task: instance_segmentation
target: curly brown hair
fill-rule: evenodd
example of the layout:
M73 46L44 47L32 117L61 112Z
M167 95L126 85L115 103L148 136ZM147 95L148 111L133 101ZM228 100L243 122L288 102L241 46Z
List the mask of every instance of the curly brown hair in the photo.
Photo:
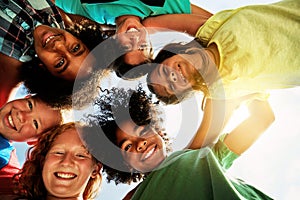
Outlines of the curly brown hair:
M158 117L161 111L157 105L157 102L152 102L152 96L147 94L140 84L137 89L112 88L108 90L103 90L99 97L95 101L95 109L97 110L97 114L89 114L87 117L87 121L94 126L98 126L98 130L92 132L98 132L98 135L103 135L95 139L87 138L86 142L93 150L98 149L93 155L97 154L97 158L102 161L103 167L103 171L106 173L108 182L113 181L117 184L122 183L130 184L132 182L136 182L144 179L148 173L142 173L138 171L130 171L121 154L121 151L116 142L116 132L119 128L118 123L130 119L139 126L148 125L152 126L157 132L165 131L161 127L162 119ZM166 144L167 151L171 150L169 139L166 133L160 133ZM107 149L107 143L110 142L115 146L115 149L111 148ZM113 162L107 162L107 158L111 160L113 156Z
M29 93L36 93L40 94L40 98L44 101L48 103L52 106L59 107L63 108L64 107L70 108L72 104L72 96L74 82L70 81L54 76L48 71L44 68L39 66L43 63L38 57L34 57L31 61L24 63L21 69L21 78ZM115 33L115 30L112 28L108 29L103 25L102 25L90 20L84 20L73 24L74 25L65 29L79 39L85 44L90 51L91 51L98 45L102 42L107 39Z
M46 156L48 152L51 148L54 142L58 136L67 130L72 129L79 128L83 128L82 124L71 122L54 128L41 136L35 146L29 148L27 155L27 159L24 164L20 172L14 176L14 180L16 189L16 193L22 198L34 200L41 200L46 199L47 191L44 184L42 176L42 172L45 161ZM83 196L84 199L93 199L97 195L99 188L101 184L102 177L100 173L98 173L95 178L90 178L90 179L85 189ZM94 156L92 160L96 163L98 162Z

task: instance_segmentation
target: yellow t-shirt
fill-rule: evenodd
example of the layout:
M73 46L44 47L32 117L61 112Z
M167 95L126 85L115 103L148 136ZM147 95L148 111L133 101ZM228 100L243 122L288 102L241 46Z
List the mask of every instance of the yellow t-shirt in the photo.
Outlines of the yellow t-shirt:
M221 79L210 86L211 98L224 98L223 88L225 91L226 98L232 98L258 92L265 92L272 89L277 89L294 87L300 85L300 11L300 0L288 0L272 4L248 6L233 10L228 10L220 12L211 17L198 31L196 36L208 46L213 43L217 45L220 56L219 74Z

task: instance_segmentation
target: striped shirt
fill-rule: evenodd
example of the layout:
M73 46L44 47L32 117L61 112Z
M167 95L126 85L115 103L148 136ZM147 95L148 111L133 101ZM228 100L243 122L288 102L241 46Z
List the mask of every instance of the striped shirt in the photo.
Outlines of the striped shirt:
M33 45L33 34L34 28L38 25L42 24L47 25L58 28L65 28L62 18L58 10L54 4L49 0L0 0L0 47L1 53L14 58L22 62L29 61L34 54Z

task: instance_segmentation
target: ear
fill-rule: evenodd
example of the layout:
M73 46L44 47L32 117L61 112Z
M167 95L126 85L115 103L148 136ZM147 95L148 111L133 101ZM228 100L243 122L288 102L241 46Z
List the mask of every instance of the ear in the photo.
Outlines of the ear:
M101 168L102 170L102 164L101 163L97 163L94 167L94 169L91 175L91 178L95 178L97 175L98 173L99 175Z
M31 98L33 96L31 94L27 94L24 98Z
M45 65L43 63L39 63L38 66L44 69L46 69Z

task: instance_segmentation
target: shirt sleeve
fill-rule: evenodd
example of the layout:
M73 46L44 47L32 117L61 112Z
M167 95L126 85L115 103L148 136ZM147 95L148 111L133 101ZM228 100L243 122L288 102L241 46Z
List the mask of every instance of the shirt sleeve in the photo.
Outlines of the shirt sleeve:
M226 135L225 133L224 135L222 135L218 141L214 146L212 149L212 150L220 164L223 168L227 169L231 167L233 163L234 160L240 156L236 154L229 149L223 142Z
M14 150L14 148L7 139L6 139L1 136L0 137L0 169L1 169L8 164L10 158L13 150Z

